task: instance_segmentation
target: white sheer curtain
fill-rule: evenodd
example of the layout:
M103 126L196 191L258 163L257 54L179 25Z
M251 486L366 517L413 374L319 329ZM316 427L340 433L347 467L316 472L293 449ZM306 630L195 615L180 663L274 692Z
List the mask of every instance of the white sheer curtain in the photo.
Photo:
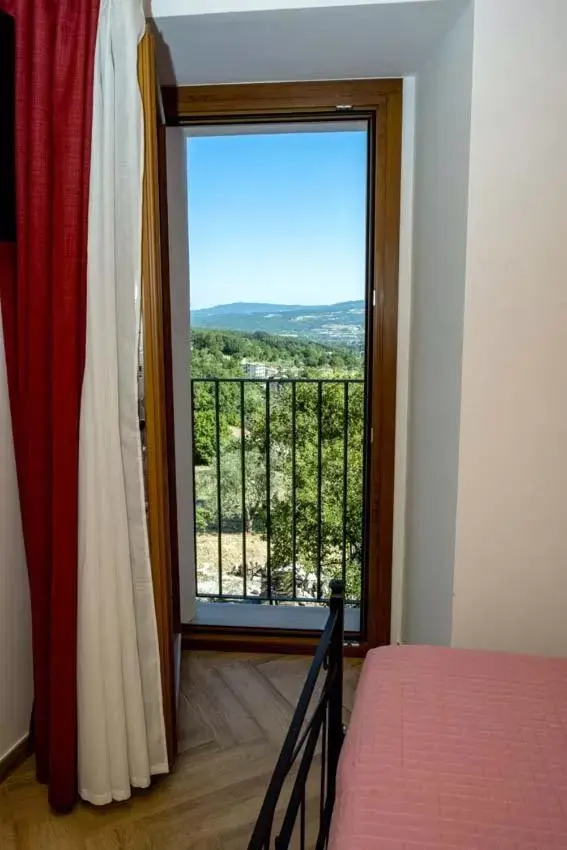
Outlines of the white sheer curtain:
M94 805L129 798L132 787L148 787L151 775L168 771L162 698L159 654L145 512L137 397L137 345L140 328L142 179L143 175L143 115L137 79L137 45L144 31L145 21L140 0L102 0L95 56L93 124L89 208L86 364L83 391L80 433L78 628L78 718L79 794Z

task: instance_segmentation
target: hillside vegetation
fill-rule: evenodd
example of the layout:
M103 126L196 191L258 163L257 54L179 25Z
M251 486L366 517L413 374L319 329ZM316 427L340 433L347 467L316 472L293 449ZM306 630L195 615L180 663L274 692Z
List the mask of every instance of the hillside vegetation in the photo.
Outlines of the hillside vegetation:
M202 328L239 331L246 333L261 331L274 335L350 346L361 350L364 343L365 303L361 300L344 302L338 304L309 306L247 303L226 304L191 311L191 324L193 328Z
M327 593L328 581L346 569L348 597L356 599L360 596L362 552L362 504L364 405L363 364L361 353L353 348L274 336L263 332L245 333L196 329L191 333L191 376L200 378L245 377L245 363L270 364L277 368L276 380L271 380L268 398L265 381L245 383L219 383L218 402L214 382L196 381L193 389L198 569L206 538L220 526L224 537L232 539L238 555L222 567L239 577L245 570L240 545L243 528L252 539L261 539L268 546L268 526L273 595L290 596L293 589L291 564L298 564L298 595L312 598ZM247 575L253 570L265 595L267 588L267 565L252 563L249 552L246 565ZM344 381L322 384L301 382L301 378L338 378ZM217 459L220 464L221 517L217 512ZM298 378L294 390L291 383L278 383L277 377ZM319 563L323 574L319 587L316 578ZM292 413L295 397L295 433ZM221 450L217 458L217 439Z
M246 377L243 361L268 364L277 366L279 375L293 377L362 377L362 353L347 346L323 344L309 341L275 336L262 331L246 333L223 330L211 330L193 329L191 335L191 347L192 351L191 370L192 377Z

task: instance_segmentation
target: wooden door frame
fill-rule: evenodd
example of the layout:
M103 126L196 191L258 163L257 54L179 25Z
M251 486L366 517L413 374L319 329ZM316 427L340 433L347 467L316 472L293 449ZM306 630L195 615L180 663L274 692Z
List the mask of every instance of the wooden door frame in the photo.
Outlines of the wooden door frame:
M170 461L174 447L166 406L171 368L168 353L170 347L169 326L169 289L167 253L164 249L164 236L167 232L160 172L160 141L163 112L157 78L154 38L147 29L138 47L138 78L144 118L144 150L142 200L142 307L146 449L146 495L148 503L148 532L160 659L163 707L169 765L173 767L177 749L177 667L174 569L176 569L175 483L170 471Z
M202 123L233 123L237 121L281 117L284 121L297 117L347 116L357 113L371 117L374 170L371 187L373 199L369 245L372 249L371 286L372 294L371 320L367 340L370 353L369 409L373 440L368 447L366 541L367 580L366 595L367 605L372 605L373 618L363 615L365 623L364 640L351 648L352 654L362 654L369 648L390 643L393 525L396 389L398 285L403 83L401 79L226 85L162 88L162 95L167 126L180 126ZM257 629L253 631L231 627L189 626L182 626L184 646L221 649L286 652L310 652L319 637L317 632Z

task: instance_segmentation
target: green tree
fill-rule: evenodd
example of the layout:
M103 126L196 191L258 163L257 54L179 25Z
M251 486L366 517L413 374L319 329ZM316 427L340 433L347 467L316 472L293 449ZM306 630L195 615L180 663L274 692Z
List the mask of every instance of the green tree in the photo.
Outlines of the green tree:
M324 345L306 340L276 336L258 331L251 333L195 329L191 333L191 346L192 352L191 373L193 377L245 377L243 361L257 361L272 364L277 364L283 375L287 372L297 373L297 377L324 377L330 372L337 377L359 377L362 372L362 352L357 349L339 345Z
M364 395L362 384L348 384L348 414L345 421L345 391L343 383L323 385L320 397L318 385L299 383L296 388L295 469L294 474L291 386L281 387L273 396L270 413L270 479L271 560L275 591L286 595L291 592L292 575L288 568L294 561L293 520L295 516L295 562L301 566L302 580L310 587L321 563L321 590L324 596L329 579L342 576L343 560L346 571L347 593L350 598L360 598L363 537L362 527ZM265 415L256 415L249 439L255 451L265 457L266 435ZM320 406L321 439L319 452L319 402Z
M363 378L361 353L345 346L325 346L309 341L277 337L264 333L198 330L191 334L192 353L191 372L193 378L221 378L244 377L243 360L277 364L282 375L297 377L344 379L323 385L320 398L318 384L297 382L294 392L291 383L270 381L269 437L270 455L270 497L268 506L266 385L262 381L244 384L244 412L240 384L221 381L218 386L218 408L214 381L194 381L194 422L195 462L199 468L196 482L197 530L208 531L218 528L217 485L217 427L220 445L222 532L241 532L243 522L247 531L266 535L268 507L270 511L270 549L273 594L286 595L293 593L292 563L298 564L298 595L326 594L328 581L346 571L348 597L360 598L363 536L362 525L364 395L362 382L348 383L348 415L345 420L345 379ZM242 423L244 424L246 504L242 505ZM292 393L296 398L295 439L295 466L293 460ZM319 562L321 566L321 588L317 581ZM319 402L320 406L321 438L319 454Z

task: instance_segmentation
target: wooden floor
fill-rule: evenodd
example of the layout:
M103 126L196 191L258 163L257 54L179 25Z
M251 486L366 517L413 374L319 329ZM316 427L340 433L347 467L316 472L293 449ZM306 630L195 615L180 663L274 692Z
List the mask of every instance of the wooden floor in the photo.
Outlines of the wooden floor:
M167 850L246 850L247 842L311 659L307 657L193 652L183 658L179 726L179 756L174 774L156 782L149 791L136 792L130 801L99 809L81 802L70 816L55 816L49 812L45 788L36 784L31 758L0 786L0 850ZM344 711L347 723L359 672L359 661L346 661Z

